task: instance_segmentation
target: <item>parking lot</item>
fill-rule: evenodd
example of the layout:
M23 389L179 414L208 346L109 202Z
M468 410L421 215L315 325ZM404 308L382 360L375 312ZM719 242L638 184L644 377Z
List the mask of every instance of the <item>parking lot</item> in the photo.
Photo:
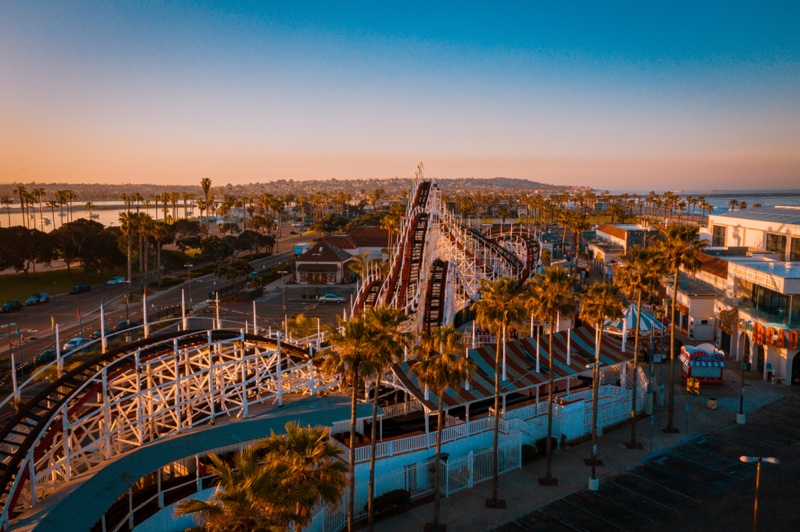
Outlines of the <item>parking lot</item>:
M322 327L330 323L336 323L336 316L342 316L345 309L349 312L351 297L355 289L355 284L335 285L303 285L287 284L284 290L280 282L270 284L264 295L256 299L256 310L259 327L268 327L279 328L284 318L284 300L285 302L285 313L290 319L301 313L308 318L319 318ZM252 303L229 302L220 305L220 313L224 326L226 320L243 322L246 320L252 323ZM342 303L332 303L321 302L317 298L327 294L333 294L342 297L346 300Z
M800 514L794 505L800 493L797 481L800 476L800 427L796 421L800 415L800 402L795 399L783 399L748 417L746 426L731 424L709 434L702 435L669 450L648 456L636 467L602 483L598 492L581 490L515 520L498 529L505 532L551 530L704 530L752 530L756 465L739 462L739 456L772 456L780 459L780 465L763 464L759 502L759 529L764 530L800 530Z

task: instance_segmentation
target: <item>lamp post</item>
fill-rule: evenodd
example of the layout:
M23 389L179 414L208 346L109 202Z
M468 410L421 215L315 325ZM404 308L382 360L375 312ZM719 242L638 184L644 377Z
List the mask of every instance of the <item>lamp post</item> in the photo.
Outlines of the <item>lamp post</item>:
M189 302L191 305L192 303L192 299L191 278L191 270L192 264L188 263L183 266L187 268L188 280Z
M589 491L597 491L599 488L599 481L596 476L596 465L602 465L602 462L597 460L597 438L598 384L600 374L599 371L603 361L597 360L598 361L586 365L586 369L592 369L593 373L593 395L592 434L592 455L590 460L592 469L588 484Z
M286 312L285 291L285 275L289 271L282 270L277 273L281 274L282 282L282 303L284 318L284 334L285 334L284 338L288 338L288 320Z
M780 463L778 459L773 457L762 457L744 456L740 456L740 461L744 463L757 463L756 481L755 490L754 506L753 527L754 532L756 532L758 528L758 505L761 467L761 463L765 462L777 465Z
M745 372L747 368L747 363L744 353L742 357L741 374L740 386L739 407L739 411L736 416L736 420L737 424L744 425L746 421L746 417L743 408L744 384L744 380Z

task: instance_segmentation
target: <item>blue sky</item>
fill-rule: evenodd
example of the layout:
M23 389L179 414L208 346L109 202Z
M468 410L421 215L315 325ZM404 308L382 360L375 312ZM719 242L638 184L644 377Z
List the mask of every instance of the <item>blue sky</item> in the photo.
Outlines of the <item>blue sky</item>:
M508 176L613 189L796 187L800 177L800 33L795 26L800 10L794 2L629 2L505 3L498 7L487 3L332 2L173 2L3 2L0 9L0 181L79 182L196 182L206 175L217 183L240 183L285 178L356 178L409 176L422 159L430 176L450 178Z

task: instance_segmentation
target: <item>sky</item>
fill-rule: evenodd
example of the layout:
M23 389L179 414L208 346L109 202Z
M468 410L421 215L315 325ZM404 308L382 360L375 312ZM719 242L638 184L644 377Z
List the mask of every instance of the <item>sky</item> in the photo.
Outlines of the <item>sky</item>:
M410 177L421 160L429 177L451 178L503 176L602 189L659 190L800 188L800 2L567 1L561 2L276 2L205 2L23 1L0 1L0 182L192 184L207 176L216 184L293 180Z

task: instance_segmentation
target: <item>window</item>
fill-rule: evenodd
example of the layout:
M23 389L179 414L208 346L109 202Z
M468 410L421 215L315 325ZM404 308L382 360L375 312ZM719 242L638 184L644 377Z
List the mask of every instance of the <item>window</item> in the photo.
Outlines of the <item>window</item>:
M716 226L716 224L713 228L712 243L712 247L724 247L726 240L726 226Z
M800 237L793 237L791 240L791 245L790 252L789 261L800 261Z
M786 254L786 241L787 237L785 235L769 234L768 232L766 240L766 251L777 253L778 257L781 261L785 260Z

